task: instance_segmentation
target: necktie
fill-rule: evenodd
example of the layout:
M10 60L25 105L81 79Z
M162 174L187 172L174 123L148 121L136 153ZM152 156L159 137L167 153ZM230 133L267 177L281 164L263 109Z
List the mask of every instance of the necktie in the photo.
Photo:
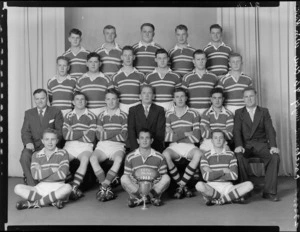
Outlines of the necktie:
M43 118L43 110L39 110L39 116L41 124L42 124Z
M150 107L146 106L145 107L145 115L147 119L149 112L148 108Z

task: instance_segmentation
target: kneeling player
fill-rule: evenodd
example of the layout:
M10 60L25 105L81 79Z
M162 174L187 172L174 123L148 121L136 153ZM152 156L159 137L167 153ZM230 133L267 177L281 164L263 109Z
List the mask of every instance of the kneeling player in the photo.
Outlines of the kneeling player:
M130 197L128 201L128 206L131 208L140 205L142 202L142 197L139 190L139 186L138 181L139 177L138 174L139 170L144 169L150 169L157 174L154 179L154 184L149 194L151 199L150 200L153 205L158 206L162 206L161 196L163 192L167 189L170 183L170 178L167 173L167 167L165 159L160 153L151 148L153 140L151 132L147 129L142 129L138 135L137 141L140 147L128 154L125 160L125 165L124 174L121 178L121 183L122 187L126 190Z
M92 166L94 172L98 180L100 185L96 197L100 201L106 201L111 200L115 198L115 196L111 189L110 185L114 178L116 177L122 163L125 152L125 142L127 138L127 114L120 110L119 105L119 92L114 89L107 89L105 96L105 100L107 107L105 111L100 114L97 120L97 126L96 135L99 141L95 150L90 158L90 162ZM108 159L114 161L112 166L105 177L105 174L99 163L103 162Z
M58 140L56 131L52 129L46 129L43 134L42 143L44 144L44 148L40 151L34 153L32 157L31 168L31 172L34 179L41 181L35 186L30 186L22 184L15 185L14 192L25 200L17 202L16 206L17 210L33 208L39 208L51 204L55 206L59 209L63 208L63 200L67 199L73 189L69 184L65 184L65 180L66 176L69 171L69 164L67 151L56 147Z
M200 181L195 186L198 191L201 192L208 206L216 204L221 205L229 202L238 203L243 203L244 199L243 197L246 193L250 192L253 188L253 184L249 181L244 182L236 185L233 185L231 181L236 180L238 176L237 161L233 152L225 149L225 136L223 131L219 129L212 130L212 138L213 148L205 153L202 157L200 167L203 178L207 183Z

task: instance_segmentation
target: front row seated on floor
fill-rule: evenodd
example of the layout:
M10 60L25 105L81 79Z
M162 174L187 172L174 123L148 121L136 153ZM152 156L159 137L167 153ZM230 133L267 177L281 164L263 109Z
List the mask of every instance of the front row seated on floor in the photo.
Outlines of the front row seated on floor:
M238 169L237 160L233 152L225 149L225 134L221 129L216 129L212 131L212 140L213 148L205 153L204 154L201 159L200 167L203 178L206 182L200 181L195 186L197 190L202 194L206 204L208 206L216 204L217 205L222 205L229 202L236 203L242 203L245 201L243 196L252 190L253 186L252 182L248 181L243 182L235 185L231 182L237 180L238 176Z
M14 192L25 200L17 202L16 207L17 209L22 210L21 209L38 208L49 205L55 206L59 209L63 208L65 200L66 202L72 190L71 185L64 182L69 171L69 163L67 150L59 149L56 146L58 142L58 135L55 129L46 129L43 134L42 141L44 145L43 149L34 153L32 157L31 166L31 172L34 180L41 181L36 186L32 186L21 184L17 184L14 189Z

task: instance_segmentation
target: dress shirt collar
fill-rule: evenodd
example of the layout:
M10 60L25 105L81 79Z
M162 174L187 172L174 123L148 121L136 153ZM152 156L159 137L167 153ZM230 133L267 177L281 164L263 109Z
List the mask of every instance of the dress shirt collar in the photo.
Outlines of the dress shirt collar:
M42 109L42 113L44 117L45 113L45 112L47 108L47 105L46 107ZM40 110L41 109L37 108L38 114L40 114Z

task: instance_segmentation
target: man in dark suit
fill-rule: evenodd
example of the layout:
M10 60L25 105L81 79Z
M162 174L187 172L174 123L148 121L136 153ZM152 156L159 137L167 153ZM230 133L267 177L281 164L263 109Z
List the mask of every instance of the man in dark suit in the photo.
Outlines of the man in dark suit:
M166 123L165 114L164 108L153 103L154 95L154 91L152 86L148 85L143 85L141 88L140 98L141 100L141 104L134 106L129 109L128 122L128 135L130 146L130 151L132 151L139 147L137 140L139 132L142 128L146 128L151 131L154 140L152 144L152 148L162 153L164 149L165 124Z
M268 109L257 106L256 99L256 93L255 89L251 87L244 88L243 95L244 101L246 106L240 109L235 112L234 127L234 132L235 152L237 157L239 170L239 180L243 182L248 180L247 168L248 168L248 158L253 157L258 157L262 159L266 170L265 179L265 184L262 197L272 201L278 201L277 192L277 179L280 160L279 155L279 150L276 144L276 135Z
M21 131L21 136L24 148L21 154L20 161L24 174L24 182L31 186L37 185L31 174L30 165L31 167L31 159L33 152L41 150L44 146L41 140L42 139L43 131L48 128L56 129L59 141L62 141L62 136L63 116L60 110L53 107L47 106L47 91L44 89L36 89L33 94L35 103L37 107L27 110L25 114L23 125Z

